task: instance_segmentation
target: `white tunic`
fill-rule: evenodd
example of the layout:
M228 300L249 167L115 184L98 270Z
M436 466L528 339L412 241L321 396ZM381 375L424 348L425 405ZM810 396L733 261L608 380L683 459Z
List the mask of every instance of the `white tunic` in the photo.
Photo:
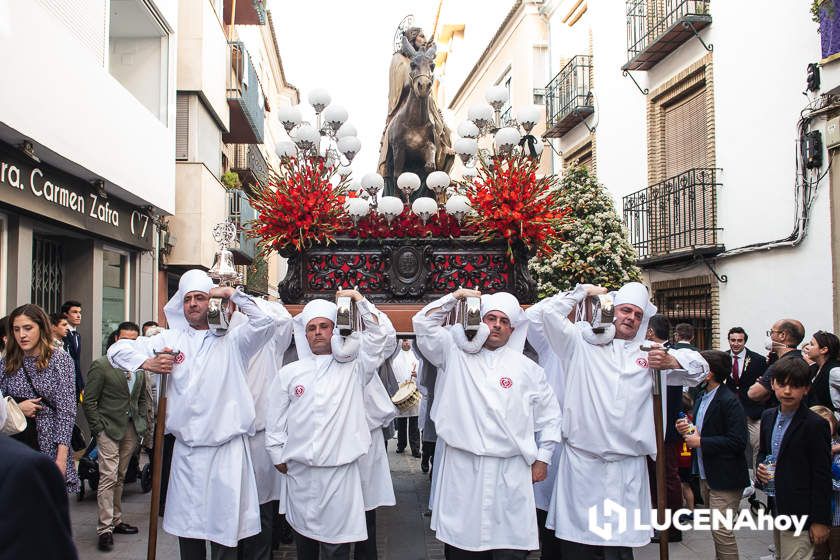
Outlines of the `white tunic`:
M547 300L543 300L532 306L525 312L530 322L527 339L539 356L539 365L544 368L547 380L555 394L562 410L565 387L565 377L561 363L551 348L546 336L541 320L541 309ZM551 498L554 488L559 462L559 458L563 448L562 443L558 443L555 447L545 480L533 484L536 507L543 511L548 511ZM541 436L537 434L537 441Z
M243 374L248 358L271 338L273 322L247 295L237 292L231 298L248 317L248 322L222 336L188 327L180 330L166 330L152 337L118 341L108 350L108 357L114 367L135 370L156 351L167 347L181 351L167 383L166 431L176 436L163 525L165 531L180 537L205 539L227 546L237 546L237 541L260 532L259 505L253 467L246 437L254 434L255 408Z
M434 470L437 474L431 501L433 511L431 525L438 539L455 547L472 551L503 549L533 550L539 548L534 497L531 481L531 465L536 460L550 462L555 443L560 440L560 408L541 367L517 351L505 346L493 351L484 348L473 354L461 350L441 324L457 301L450 295L428 305L412 319L420 350L438 369L435 397L431 410L441 444L436 451ZM538 450L534 432L542 432L542 442Z
M606 540L589 530L588 510L595 505L602 512L604 500L611 499L631 511L640 510L640 519L648 525L650 518L651 500L645 456L655 457L656 447L652 408L652 381L646 353L640 350L638 342L615 339L606 345L592 345L584 340L580 330L567 317L573 308L586 297L585 288L579 285L574 291L549 298L542 310L541 319L548 339L566 374L562 427L564 444L546 524L559 538L585 544L638 547L650 543L650 531L635 529L630 522L625 532L613 531L612 539ZM686 349L670 351L684 369L661 371L668 384L694 386L703 378L705 362L697 352Z
M358 459L365 510L369 511L381 506L392 506L396 504L388 459L382 429L390 424L396 415L397 411L379 375L374 375L364 388L363 397L367 426L370 431L371 443L369 450ZM386 315L379 313L378 317L381 325L387 332L386 346L383 350L382 360L386 359L396 345L396 333Z
M284 354L290 344L292 336L292 317L281 303L258 299L254 302L275 320L273 337L251 357L246 372L246 380L255 405L255 434L249 438L249 445L254 466L256 482L260 504L280 499L283 493L283 477L273 464L265 448L265 427L268 404L268 388L282 365Z
M412 374L416 375L419 371L419 362L414 352L410 349L406 351L400 348L391 359L391 364L397 384L401 385L406 382L412 380ZM420 402L405 411L397 413L399 418L419 416Z
M268 412L266 431L266 446L273 464L287 464L285 511L289 523L298 533L321 542L336 543L365 541L367 537L361 481L358 459L371 449L371 434L364 411L363 388L371 379L382 360L381 354L386 338L384 331L373 319L374 307L364 300L356 304L367 328L362 333L358 357L352 361L340 363L328 355L305 358L283 367L269 388L271 407Z

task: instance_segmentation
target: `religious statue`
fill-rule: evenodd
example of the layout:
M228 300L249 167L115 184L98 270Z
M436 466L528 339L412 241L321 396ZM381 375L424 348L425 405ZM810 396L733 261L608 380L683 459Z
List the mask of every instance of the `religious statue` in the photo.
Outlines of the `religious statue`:
M436 170L449 172L454 162L454 153L451 146L451 133L431 95L436 47L434 43L427 43L422 28L409 27L402 31L399 40L399 48L392 57L389 73L389 106L381 143L378 171L385 179L385 195L400 196L396 188L396 179L402 172L414 172L420 177L424 184L411 197L435 196L425 185L425 178L431 172Z

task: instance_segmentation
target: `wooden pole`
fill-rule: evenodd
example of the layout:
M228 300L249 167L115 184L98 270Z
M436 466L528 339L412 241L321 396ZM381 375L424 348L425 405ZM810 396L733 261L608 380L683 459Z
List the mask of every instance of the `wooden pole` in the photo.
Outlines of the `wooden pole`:
M657 496L657 516L660 524L665 521L666 498L665 472L666 462L664 440L661 382L661 372L657 369L652 369L653 377L653 395L654 417L657 457L655 465ZM670 532L666 529L659 532L659 542L660 560L668 560L669 556L668 539Z
M147 552L147 560L155 560L156 554L157 535L161 488L162 455L164 446L164 432L167 403L166 394L166 375L160 374L159 379L158 402L154 436L154 447L152 463L152 487Z
M650 368L653 385L652 389L654 422L657 454L655 465L655 472L657 495L657 517L660 524L664 524L665 518L666 501L665 468L666 462L664 444L664 428L663 424L661 370ZM668 560L669 556L668 540L669 530L659 531L659 542L660 560ZM642 345L640 349L647 352L655 348L650 346Z

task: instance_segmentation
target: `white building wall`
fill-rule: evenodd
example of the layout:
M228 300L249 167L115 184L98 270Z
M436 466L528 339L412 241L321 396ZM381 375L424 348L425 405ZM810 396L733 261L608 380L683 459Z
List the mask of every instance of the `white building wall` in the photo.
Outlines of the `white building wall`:
M148 203L166 212L174 212L174 109L170 111L167 122L162 122L108 72L101 57L90 49L90 41L80 42L77 30L68 27L68 21L38 2L2 0L0 6L0 39L3 49L3 74L11 78L0 90L0 121L8 126L117 187L118 194L135 203ZM107 49L105 34L98 37L102 49ZM168 94L174 108L174 87L170 87ZM174 75L168 82L174 85Z
M794 215L795 153L798 143L796 125L801 111L809 101L803 95L806 65L819 59L819 37L806 6L796 3L779 3L771 10L756 11L749 3L717 1L711 3L712 24L700 34L707 43L713 44L716 166L722 169L718 213L721 237L726 249L783 238L792 232ZM726 347L725 335L730 326L741 325L752 335L751 346L760 351L764 332L780 317L801 319L808 333L832 327L832 288L828 185L828 178L821 183L805 241L799 246L719 259L714 267L729 280L720 284L720 347ZM612 192L619 212L623 196L647 187L646 98L619 69L627 60L625 3L613 0L588 0L587 26L591 29L596 112L589 125L596 124L597 178ZM633 72L641 87L653 90L708 53L694 37L648 72ZM550 13L552 77L559 71L559 60L579 49L579 39L561 20L567 10L557 9ZM562 149L578 144L589 133L581 123L558 142ZM648 273L650 281L710 273L703 265L677 274ZM768 51L766 45L785 45Z

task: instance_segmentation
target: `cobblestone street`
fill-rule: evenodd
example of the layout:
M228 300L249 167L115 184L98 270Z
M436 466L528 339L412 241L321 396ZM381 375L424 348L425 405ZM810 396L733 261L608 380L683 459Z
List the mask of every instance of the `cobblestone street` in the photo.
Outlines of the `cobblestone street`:
M430 518L425 515L429 491L429 478L420 471L419 461L407 453L399 455L394 452L394 442L389 442L389 456L397 503L395 507L378 509L377 526L377 544L380 560L443 560L443 544L437 541L429 528ZM146 558L148 522L148 494L141 493L139 484L131 484L126 487L123 500L124 517L127 522L140 528L139 535L115 535L115 547L111 553L100 553L96 547L96 498L89 492L81 503L72 495L70 505L74 536L81 559L141 560ZM683 542L670 545L670 560L689 560L710 558L714 556L712 539L708 531L685 532ZM739 531L737 537L741 559L756 560L768 554L767 546L773 539L768 531L753 532ZM178 540L160 528L158 535L158 558L162 560L178 560ZM658 545L653 544L635 551L635 560L653 560L659 558ZM274 554L274 560L296 560L297 556L293 545L282 546ZM538 553L531 553L529 560L539 559Z

